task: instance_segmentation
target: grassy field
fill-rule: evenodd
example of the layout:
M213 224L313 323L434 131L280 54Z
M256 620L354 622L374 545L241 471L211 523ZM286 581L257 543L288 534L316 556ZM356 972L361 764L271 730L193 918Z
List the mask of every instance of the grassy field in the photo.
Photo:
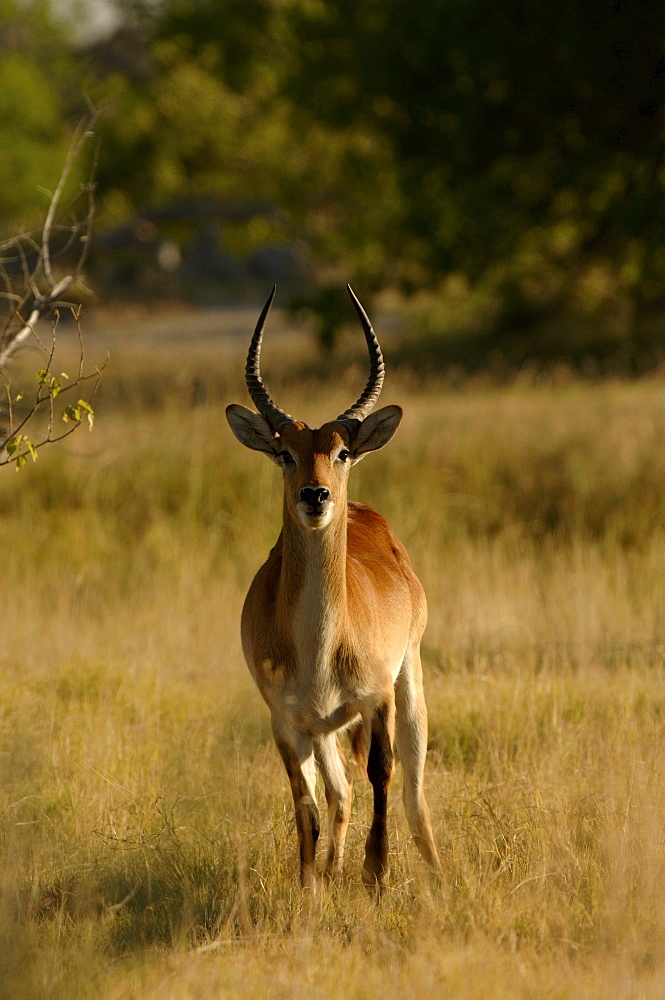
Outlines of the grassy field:
M378 907L364 893L359 871L371 805L368 781L356 773L354 810L343 877L313 905L297 888L296 845L290 793L270 733L268 716L243 663L237 630L244 592L280 528L280 474L268 461L241 448L225 425L224 403L245 402L240 345L145 354L127 338L112 351L92 436L82 431L17 474L6 469L0 478L0 528L4 560L0 701L0 996L13 999L292 997L659 998L665 993L665 600L665 385L658 377L636 383L518 380L502 388L479 382L457 389L390 370L383 398L405 406L405 423L389 448L363 462L353 474L352 495L381 509L406 543L428 595L431 615L423 649L431 730L427 795L445 872L433 885L408 836L401 807L398 769L391 794L391 889ZM352 365L327 387L310 374L291 380L275 341L270 384L284 407L313 423L334 414L355 397L363 374ZM289 360L298 346L283 342Z

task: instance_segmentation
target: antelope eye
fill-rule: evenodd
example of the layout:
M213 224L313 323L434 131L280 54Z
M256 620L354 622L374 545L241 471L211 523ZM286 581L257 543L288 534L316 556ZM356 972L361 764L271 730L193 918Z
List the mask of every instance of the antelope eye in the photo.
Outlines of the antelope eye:
M278 457L286 467L286 465L294 464L294 460L290 452L284 450L278 453Z
M350 456L349 450L342 449L337 456L338 460L342 462L346 462Z

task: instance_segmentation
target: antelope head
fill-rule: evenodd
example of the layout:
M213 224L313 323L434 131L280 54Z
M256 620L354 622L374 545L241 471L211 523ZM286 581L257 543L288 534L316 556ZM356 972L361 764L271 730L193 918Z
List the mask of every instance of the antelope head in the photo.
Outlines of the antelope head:
M401 420L402 409L392 404L371 413L378 399L384 379L384 365L380 346L365 311L351 288L347 287L362 325L369 351L370 371L366 387L357 401L335 419L314 430L292 417L274 403L265 387L260 374L260 354L264 325L275 294L273 289L260 315L249 349L245 371L247 387L258 413L238 404L227 406L226 414L233 433L245 447L264 453L282 469L284 477L285 514L307 529L314 531L323 529L337 519L346 517L348 476L350 468L366 454L382 447L392 438Z

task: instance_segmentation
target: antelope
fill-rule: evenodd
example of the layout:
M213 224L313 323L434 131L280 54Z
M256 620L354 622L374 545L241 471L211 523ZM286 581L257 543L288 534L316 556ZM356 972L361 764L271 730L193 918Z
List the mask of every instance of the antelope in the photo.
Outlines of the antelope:
M275 405L260 375L260 354L265 322L275 294L274 287L261 313L250 344L245 371L247 387L258 413L234 403L225 412L233 433L244 446L266 454L283 472L283 525L278 540L250 586L241 615L241 644L250 671L270 711L274 739L286 769L294 801L300 856L301 886L316 891L315 856L321 821L316 797L316 767L322 776L328 808L329 842L324 876L331 878L340 871L352 802L351 773L338 735L347 730L358 766L365 771L373 788L374 814L366 842L362 878L370 892L382 893L389 875L387 801L396 748L404 773L403 801L412 836L425 861L436 871L441 870L422 784L428 735L419 646L427 616L426 598L406 550L384 518L369 506L346 500L349 470L366 455L390 442L403 416L400 406L390 405L373 412L385 378L382 352L367 315L351 288L347 286L364 331L370 358L370 376L360 399L335 419L314 430Z

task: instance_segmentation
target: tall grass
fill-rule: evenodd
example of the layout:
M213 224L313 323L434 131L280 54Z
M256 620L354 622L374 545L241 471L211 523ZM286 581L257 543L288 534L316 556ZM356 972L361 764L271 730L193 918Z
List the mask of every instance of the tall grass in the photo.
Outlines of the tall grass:
M280 528L280 472L239 446L226 427L222 403L244 398L232 353L220 364L194 354L175 364L127 359L109 368L94 435L80 434L18 475L6 471L0 482L0 526L4 555L0 702L0 994L11 998L264 996L661 997L665 983L665 916L662 899L665 742L665 392L659 382L484 387L454 392L432 383L419 390L394 376L385 395L405 406L405 422L394 442L354 471L352 493L385 513L407 545L428 594L431 617L423 648L430 724L428 795L445 872L432 884L408 838L395 777L391 808L392 885L379 907L366 896L358 876L371 805L367 781L358 775L344 876L313 905L297 887L295 832L287 784L270 736L268 716L242 662L237 628L244 592ZM312 422L340 410L347 383L327 388L313 379L280 388L280 402Z

